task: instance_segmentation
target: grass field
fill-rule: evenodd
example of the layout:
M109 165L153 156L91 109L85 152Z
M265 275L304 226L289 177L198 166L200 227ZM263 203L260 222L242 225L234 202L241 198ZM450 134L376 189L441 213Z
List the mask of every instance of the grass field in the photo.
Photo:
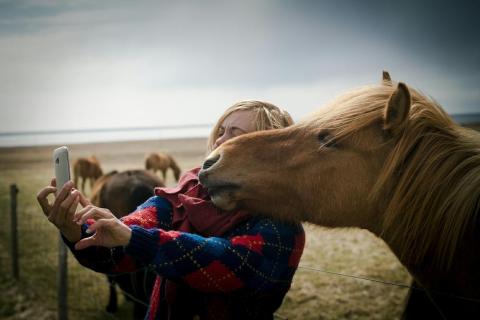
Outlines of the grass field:
M305 224L307 236L306 247L291 289L277 313L279 319L399 319L408 289L393 285L361 279L369 278L392 283L409 284L412 279L382 241L365 230L343 229L330 230ZM52 147L32 147L28 148L0 148L0 214L3 224L0 233L0 319L56 319L57 305L56 287L57 271L58 233L45 218L36 202L35 196L39 189L47 184L52 175L51 156ZM74 145L70 146L72 158L94 154L99 158L104 171L143 168L145 153L162 150L172 153L183 170L197 166L204 159L205 139L200 139L153 141ZM131 305L121 298L121 310L113 316L103 311L107 302L108 294L105 277L82 267L70 255L69 260L69 319L130 319ZM11 276L9 187L10 183L16 183L20 191L18 195L18 209L20 257L20 282L14 281ZM175 185L171 172L167 180L167 185Z

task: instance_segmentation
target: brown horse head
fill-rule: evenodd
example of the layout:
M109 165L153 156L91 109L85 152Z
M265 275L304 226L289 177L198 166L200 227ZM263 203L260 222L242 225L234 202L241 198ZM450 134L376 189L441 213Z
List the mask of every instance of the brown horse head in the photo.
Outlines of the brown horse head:
M368 229L384 239L406 265L428 263L438 269L448 269L460 244L473 229L480 199L480 134L459 126L434 102L401 82L394 86L387 73L382 84L364 87L346 93L305 121L288 128L247 134L231 140L212 152L206 160L200 173L200 180L209 190L213 202L226 210L242 208L284 220L301 220L332 227L354 226Z
M261 213L271 214L280 219L305 220L324 225L335 226L346 226L358 224L365 228L371 219L354 214L359 210L375 216L378 212L377 203L368 200L386 157L393 144L392 132L401 128L410 107L409 92L405 85L401 84L397 90L388 86L377 86L374 94L371 88L365 88L346 95L309 120L285 129L257 132L233 139L213 152L205 162L201 175L201 181L209 188L214 202L225 209L232 209L236 207L245 207Z
M103 175L103 172L100 166L93 166L92 169L92 177L95 179L97 179Z
M170 165L170 167L172 170L176 181L178 181L180 177L181 171L180 167L179 166L173 157L169 155Z

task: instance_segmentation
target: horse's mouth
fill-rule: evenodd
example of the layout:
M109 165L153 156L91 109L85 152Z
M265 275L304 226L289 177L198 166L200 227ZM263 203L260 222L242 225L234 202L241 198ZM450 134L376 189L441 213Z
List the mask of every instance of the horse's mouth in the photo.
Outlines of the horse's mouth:
M205 186L210 197L213 203L218 207L224 210L231 210L235 209L236 205L236 199L235 194L240 188L240 185L228 182L218 181L212 181L201 176L201 184Z
M207 188L208 194L212 197L217 196L221 194L232 194L239 189L240 189L240 186L236 184L230 183L209 183L205 185Z

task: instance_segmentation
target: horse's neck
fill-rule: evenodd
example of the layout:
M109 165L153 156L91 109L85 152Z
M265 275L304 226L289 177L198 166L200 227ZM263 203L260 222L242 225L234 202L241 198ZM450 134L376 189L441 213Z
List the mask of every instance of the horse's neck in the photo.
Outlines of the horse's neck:
M439 310L445 319L480 319L480 274L478 271L480 267L480 258L475 253L478 247L476 244L475 248L471 247L466 250L459 250L452 267L448 272L441 272L433 270L429 271L421 266L410 266L409 269L416 280L414 283L421 291L425 290L428 300L424 301L427 305L418 306L413 314L418 314L419 308L422 310L435 310L435 319ZM424 319L433 318L430 316Z
M478 254L480 247L480 235L474 235L465 239L458 249L455 255L454 260L449 270L440 270L430 263L431 259L427 256L424 262L418 265L411 264L407 261L402 261L414 278L427 289L429 288L435 291L445 292L453 295L473 297L480 300L480 255Z

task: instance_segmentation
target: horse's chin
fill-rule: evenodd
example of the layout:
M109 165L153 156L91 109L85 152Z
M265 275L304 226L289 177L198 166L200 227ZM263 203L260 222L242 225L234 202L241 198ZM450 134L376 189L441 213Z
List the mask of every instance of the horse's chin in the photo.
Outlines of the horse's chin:
M230 183L232 182L214 181L210 180L207 175L200 173L199 178L202 185L207 188L208 193L213 204L219 208L226 211L231 211L237 208L237 198L236 196L240 188L239 184Z
M211 195L211 199L214 204L214 205L223 210L228 211L233 211L237 206L237 202L233 199L232 195L228 194L228 192L220 192L222 193L218 193Z

